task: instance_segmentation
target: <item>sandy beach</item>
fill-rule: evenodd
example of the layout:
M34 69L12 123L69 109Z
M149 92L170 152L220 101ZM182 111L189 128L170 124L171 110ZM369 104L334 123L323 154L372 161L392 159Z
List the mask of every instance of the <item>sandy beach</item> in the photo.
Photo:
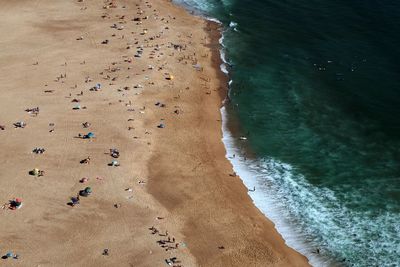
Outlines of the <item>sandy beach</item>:
M219 68L218 25L195 16L167 1L62 1L37 0L33 1L1 1L0 18L1 49L0 54L0 163L0 202L0 254L10 256L0 262L6 266L282 266L309 266L306 258L287 246L272 224L253 204L240 178L234 175L222 142L220 107L226 95L227 79Z

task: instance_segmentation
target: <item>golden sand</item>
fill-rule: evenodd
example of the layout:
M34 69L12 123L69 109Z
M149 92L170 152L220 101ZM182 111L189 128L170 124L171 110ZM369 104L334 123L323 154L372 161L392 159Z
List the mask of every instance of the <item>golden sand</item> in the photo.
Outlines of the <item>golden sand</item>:
M193 16L167 1L121 1L20 0L1 1L0 16L1 49L0 54L0 125L6 128L0 131L0 200L4 205L0 212L0 255L10 252L20 255L18 259L7 258L0 263L9 266L168 266L165 260L176 257L172 266L308 266L307 259L287 246L272 224L254 206L240 178L230 176L232 167L225 157L225 150L221 140L221 117L219 109L226 94L226 79L219 70L218 41L218 25ZM91 187L92 195L80 198L80 203L72 207L66 204L85 187ZM8 202L15 198L22 198L23 207L16 210L9 209ZM119 157L114 158L109 154L112 148L119 149ZM42 176L28 174L36 168L44 172ZM45 148L44 154L32 153L34 148ZM14 128L16 122L26 122L25 128ZM90 132L94 133L94 138L80 138ZM24 111L38 107L39 113Z

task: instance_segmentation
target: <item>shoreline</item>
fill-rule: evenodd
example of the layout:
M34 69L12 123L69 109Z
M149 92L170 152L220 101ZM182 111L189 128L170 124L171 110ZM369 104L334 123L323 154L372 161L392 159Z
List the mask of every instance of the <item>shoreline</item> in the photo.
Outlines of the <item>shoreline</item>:
M57 265L80 266L162 266L174 259L173 266L309 266L306 258L287 246L272 224L253 204L242 181L232 174L232 165L225 157L226 151L222 141L221 116L220 109L227 90L227 77L220 71L219 32L216 25L189 14L182 8L168 1L148 2L123 0L100 3L91 0L54 2L49 0L41 0L33 2L5 2L0 15L4 48L0 53L1 85L0 125L5 125L0 142L5 152L1 154L0 194L5 205L1 211L0 255L10 251L21 257L6 260L10 266L53 266ZM92 193L71 207L69 200L86 187L91 187ZM22 198L23 207L17 210L8 209L7 202L15 198ZM33 176L28 173L35 168L43 170L43 176ZM26 127L13 128L13 122L26 122ZM32 151L37 147L46 149L42 155ZM118 149L118 158L111 156L110 149ZM37 115L25 111L38 106ZM95 138L81 138L89 133L94 133Z
M228 63L223 60L221 52L221 48L223 36L221 31L222 23L215 19L206 17L200 14L191 14L190 15L198 17L202 20L205 20L208 25L213 25L214 27L213 31L209 31L209 35L213 43L212 54L213 62L213 66L214 70L218 73L220 88L223 90L219 90L220 96L220 104L219 108L224 108L225 104L224 103L228 94L229 73L222 70L222 65ZM286 242L277 231L274 224L261 212L250 197L247 192L247 188L244 183L244 180L240 179L241 186L246 189L246 195L251 203L251 204L262 217L270 223L272 224L272 231L274 231L285 244ZM224 120L223 115L219 110L218 112L220 119L216 120L221 124L219 129L220 133L220 142L224 145L223 140L224 136L223 129L225 123ZM225 153L224 157L227 162L231 164L228 158L226 147L224 146L223 150L224 148ZM175 3L172 3L179 8L183 9L188 12L186 8ZM303 264L300 261L294 264L295 265L299 264L299 266ZM301 255L306 262L308 261L305 257ZM230 164L230 169L231 171L233 166ZM289 250L293 250L291 248L287 247ZM194 255L196 256L196 252ZM275 265L276 263L272 264Z
M232 81L228 70L229 64L225 56L223 41L224 38L223 31L224 24L216 18L209 17L205 14L196 10L185 4L181 4L172 2L176 5L187 10L191 15L199 17L218 28L214 32L214 43L217 39L220 47L214 47L213 53L218 56L213 67L220 70L221 74L221 79L227 88L226 94L221 94L221 122L222 136L221 141L223 142L226 152L226 159L231 163L232 168L242 181L244 186L249 190L258 182L250 181L249 175L251 171L246 168L246 164L237 158L242 157L246 157L246 159L255 160L253 153L246 145L240 148L237 140L233 136L239 137L240 131L237 118L229 117L229 91L229 87ZM291 229L292 225L285 220L279 219L279 210L273 207L266 208L252 196L250 190L248 194L256 208L264 215L266 219L272 222L276 231L282 236L286 245L300 253L306 257L310 264L317 266L322 266L330 262L332 264L331 260L320 257L314 253L311 245L306 245L307 242L301 239L300 233ZM273 201L263 197L264 201L267 205L273 205ZM241 152L246 149L245 156ZM235 159L228 155L236 155Z
M222 105L220 110L222 119L222 141L226 150L226 159L231 163L232 168L242 181L245 187L249 190L248 194L254 205L267 219L273 223L276 231L281 235L284 240L286 245L295 250L306 257L310 264L314 266L337 265L338 263L331 258L323 257L315 253L315 246L309 241L303 238L301 232L293 229L293 222L280 218L280 211L275 204L280 200L275 198L266 196L267 192L255 193L249 191L254 188L264 187L258 181L251 178L258 175L255 171L247 166L246 161L251 161L251 165L255 165L257 159L252 151L247 144L240 146L239 142L246 142L246 140L242 141L238 141L241 132L238 118L229 115L229 109L231 109L229 95L229 87L233 80L230 76L229 69L229 62L224 51L225 48L223 44L224 37L222 28L224 27L223 23L214 18L208 17L200 12L194 15L199 17L219 26L218 34L213 38L217 38L220 45L220 49L215 49L215 53L219 55L220 64L214 67L221 70L222 75L226 81L227 93L223 98ZM236 155L233 159L230 155ZM185 9L190 7L183 6Z

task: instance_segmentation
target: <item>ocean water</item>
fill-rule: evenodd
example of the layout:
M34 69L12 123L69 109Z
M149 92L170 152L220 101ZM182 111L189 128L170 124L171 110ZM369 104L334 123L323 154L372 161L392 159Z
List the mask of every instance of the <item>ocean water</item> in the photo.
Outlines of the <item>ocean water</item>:
M400 2L392 0L336 0L279 0L179 0L175 1L193 9L203 15L217 19L223 24L224 36L222 41L224 58L227 62L221 69L228 71L231 78L229 100L222 111L225 118L224 131L224 142L235 169L249 188L257 187L255 192L249 192L257 206L272 220L289 245L308 257L314 266L400 266ZM234 121L235 131L231 129Z

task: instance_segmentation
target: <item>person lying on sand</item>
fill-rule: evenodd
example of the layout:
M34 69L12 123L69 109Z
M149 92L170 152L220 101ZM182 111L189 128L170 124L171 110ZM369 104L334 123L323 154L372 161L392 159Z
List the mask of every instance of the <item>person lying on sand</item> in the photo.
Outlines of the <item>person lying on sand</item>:
M29 108L24 110L34 116L37 116L39 113L39 107L34 107L36 108Z
M87 134L83 134L79 133L77 137L78 138L86 139L90 139L95 137L94 133L90 132Z
M85 123L82 123L83 128L87 128L91 126L91 123L87 122L83 122Z
M43 154L45 151L45 149L43 148L34 148L32 152L36 154Z
M18 121L20 122L17 122L13 124L15 127L16 128L25 128L26 127L26 123L22 121Z
M166 263L171 266L176 263L180 263L181 262L177 260L177 257L171 257L173 258L165 259L165 261Z
M80 161L81 164L89 164L91 159L89 155L88 157Z
M29 172L30 175L36 176L41 177L39 176L44 176L45 172L45 171L37 169L36 167L35 169L34 169L30 171Z
M120 153L117 149L113 148L111 150L110 148L110 153L111 157L115 158L119 158L120 154Z

